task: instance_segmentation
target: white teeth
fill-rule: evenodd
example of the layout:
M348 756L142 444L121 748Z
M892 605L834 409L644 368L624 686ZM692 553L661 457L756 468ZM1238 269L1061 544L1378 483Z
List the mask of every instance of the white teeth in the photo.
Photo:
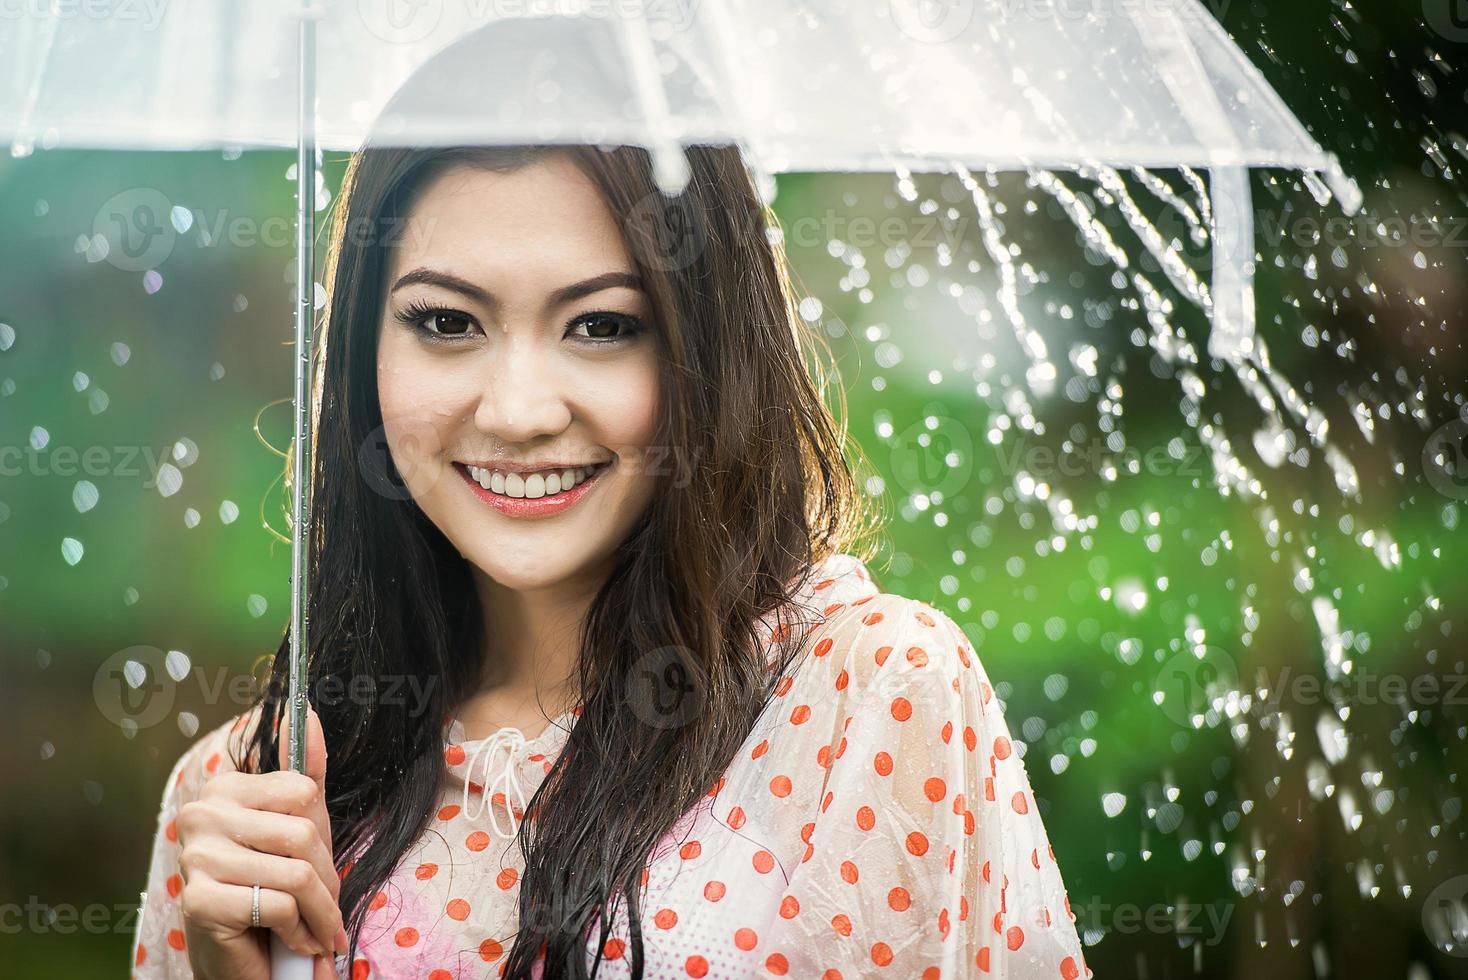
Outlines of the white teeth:
M471 477L479 483L481 487L495 493L514 498L535 499L567 491L578 485L599 468L600 464L595 467L580 467L522 475L517 473L496 471L474 466L466 466Z

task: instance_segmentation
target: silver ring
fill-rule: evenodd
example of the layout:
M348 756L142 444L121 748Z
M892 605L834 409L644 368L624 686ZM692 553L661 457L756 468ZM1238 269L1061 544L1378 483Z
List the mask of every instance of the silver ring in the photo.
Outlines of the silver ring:
M251 926L257 928L261 927L260 904L260 896L261 886L257 884L252 887Z

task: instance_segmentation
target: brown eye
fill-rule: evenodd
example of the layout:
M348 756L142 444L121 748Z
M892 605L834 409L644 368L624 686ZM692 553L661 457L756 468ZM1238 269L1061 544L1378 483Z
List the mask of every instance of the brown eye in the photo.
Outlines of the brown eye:
M577 334L594 343L612 343L629 339L642 331L642 324L637 318L623 314L597 311L578 317L572 324L573 331L585 326L586 334Z
M424 318L425 325L431 332L446 336L466 334L469 329L469 322L467 318L456 314L445 312L435 312Z

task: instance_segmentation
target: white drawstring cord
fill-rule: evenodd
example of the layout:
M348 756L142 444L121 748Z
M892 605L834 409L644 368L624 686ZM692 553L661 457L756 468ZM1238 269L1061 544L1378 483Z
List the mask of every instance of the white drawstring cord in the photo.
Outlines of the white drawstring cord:
M477 819L488 806L495 829L506 837L513 837L519 828L515 812L517 799L522 812L524 808L523 789L519 781L516 753L527 743L522 732L514 728L504 728L488 737L477 747L467 764L464 777L463 810L466 819ZM494 750L502 746L508 751L501 776L510 823L509 833L501 831L498 815L491 806L490 798L494 789L489 778ZM473 772L481 757L484 761L484 777L482 781L481 805L478 811L471 816L469 799Z

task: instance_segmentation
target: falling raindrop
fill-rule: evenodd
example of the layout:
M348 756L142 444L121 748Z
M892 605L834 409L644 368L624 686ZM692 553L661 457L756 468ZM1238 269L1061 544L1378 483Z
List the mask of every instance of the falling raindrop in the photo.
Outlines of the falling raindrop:
M232 500L224 500L221 504L219 510L219 514L221 522L227 525L232 523L239 517L239 508Z
M68 537L63 539L61 550L63 558L68 564L73 566L77 565L82 558L84 553L82 542L74 538Z
M267 610L267 600L262 596L258 594L252 594L247 598L246 609L253 618L259 618L263 616Z
M156 486L160 494L165 497L171 496L182 487L183 479L182 475L178 468L171 463L165 463L158 467Z
M72 496L73 504L78 512L85 513L91 510L97 503L99 499L99 492L97 488L91 481L81 480L75 484Z

